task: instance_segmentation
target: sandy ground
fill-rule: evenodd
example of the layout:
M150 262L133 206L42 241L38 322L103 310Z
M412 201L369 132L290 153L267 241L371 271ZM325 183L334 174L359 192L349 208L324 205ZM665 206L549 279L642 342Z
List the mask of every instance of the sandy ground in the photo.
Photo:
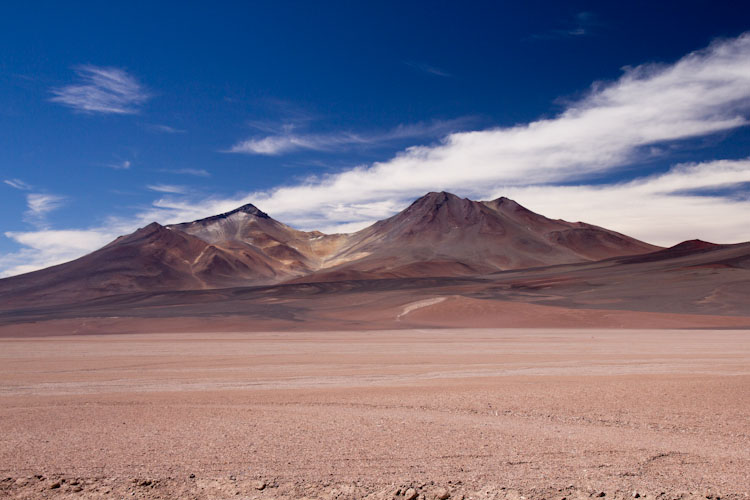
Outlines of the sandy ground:
M441 498L746 498L750 489L750 330L708 330L416 329L398 331L99 335L0 339L0 497L25 498Z

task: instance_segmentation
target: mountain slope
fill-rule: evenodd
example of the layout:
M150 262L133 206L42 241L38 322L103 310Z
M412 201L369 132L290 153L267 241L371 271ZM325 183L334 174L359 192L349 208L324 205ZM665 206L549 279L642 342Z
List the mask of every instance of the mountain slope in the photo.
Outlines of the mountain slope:
M0 280L0 302L5 306L23 304L32 299L36 302L66 302L129 292L198 289L254 284L274 279L277 275L272 262L261 252L249 245L238 245L233 248L213 245L189 234L153 223L128 235L120 237L99 250L70 262L30 273Z
M341 249L324 264L325 271L314 276L328 279L346 277L451 276L484 274L504 270L596 260L617 256L641 254L654 251L660 248L612 231L588 224L549 219L526 209L514 201L504 198L486 202L479 202L461 198L449 193L429 193L398 214L351 235Z
M504 297L514 300L527 301L531 298L535 303L577 308L587 307L594 308L689 314L750 315L750 243L720 245L692 240L650 254L612 258L600 261L500 273L485 277L503 290Z
M0 308L11 307L31 301L60 303L137 291L193 290L273 284L293 280L312 282L345 279L378 279L400 277L476 276L505 270L590 261L618 256L630 256L651 252L659 248L593 225L549 219L534 213L506 198L485 202L472 201L443 192L426 194L400 213L355 233L330 235L297 230L273 219L252 205L246 205L230 212L187 223L176 224L165 227L155 223L114 241L101 249L72 262L0 281Z
M229 212L187 223L175 224L168 227L197 237L208 243L230 248L240 245L249 245L263 253L279 276L290 277L306 274L318 268L322 260L345 237L341 235L325 235L317 231L310 232L300 231L275 220L249 203L248 204Z
M583 260L599 260L617 256L642 254L655 251L661 248L604 228L582 222L569 222L559 219L553 220L531 211L516 202L504 197L482 203L491 208L507 219L535 234L541 236L543 240L560 248L565 248Z
M141 331L145 328L174 331L175 325L194 331L211 331L219 325L226 331L269 331L275 329L334 329L339 330L431 327L512 327L705 328L748 328L750 324L750 244L718 245L711 249L697 248L689 242L660 253L660 259L644 260L628 257L619 257L598 261L501 272L480 277L405 278L306 283L285 283L267 286L222 289L148 292L113 295L75 304L51 305L45 302L34 307L0 308L0 332L39 332L43 334L68 332ZM58 320L50 326L44 326L44 321Z

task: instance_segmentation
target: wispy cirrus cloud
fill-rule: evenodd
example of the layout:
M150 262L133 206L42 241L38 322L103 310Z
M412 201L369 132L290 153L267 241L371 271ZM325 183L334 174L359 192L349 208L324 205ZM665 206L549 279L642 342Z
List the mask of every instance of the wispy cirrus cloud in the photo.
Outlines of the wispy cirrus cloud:
M140 106L146 102L151 96L144 86L139 83L137 79L120 68L85 65L74 68L79 82L61 87L52 89L53 96L50 100L84 113L123 114L135 114L139 112Z
M148 124L146 126L148 130L155 132L169 134L181 134L186 133L186 130L177 128L170 126L162 124Z
M127 170L131 168L132 164L129 160L122 160L120 161L113 162L105 164L104 165L105 167L110 168L116 170Z
M160 172L182 175L186 175L198 177L211 177L211 173L204 169L186 168L182 168L178 169L161 169Z
M27 209L24 215L24 220L38 227L43 228L47 226L47 222L46 218L49 213L63 206L66 199L62 196L50 194L35 193L27 194Z
M716 42L705 49L687 55L673 64L649 64L624 70L624 75L614 82L596 82L583 98L570 104L558 116L518 126L449 134L437 145L411 147L387 161L367 165L234 199L232 203L253 202L275 216L307 228L320 228L371 220L358 206L380 206L384 215L425 191L445 189L480 197L519 187L582 183L588 178L651 159L655 146L747 126L750 107L750 34ZM165 205L162 199L157 209L179 213L185 208L177 204ZM691 198L704 204L706 197L678 198L683 204ZM722 239L735 239L748 230L741 230ZM640 229L639 235L654 239L654 234ZM741 226L747 224L727 214L728 219ZM204 205L213 208L219 204L209 200ZM614 219L615 227L622 225Z
M33 189L33 187L27 183L19 179L15 178L16 179L7 179L2 182L16 189L21 190L27 191Z
M617 81L595 83L584 97L571 103L557 116L511 127L447 134L437 145L409 147L391 159L261 191L240 193L234 196L200 198L190 194L166 193L130 218L113 219L101 227L89 229L96 234L124 233L154 220L164 223L187 221L228 211L249 201L276 218L301 228L329 231L353 230L393 214L427 191L449 190L478 200L508 195L531 209L550 216L595 223L658 244L669 245L694 237L726 243L750 240L746 214L750 212L750 196L722 195L727 188L740 189L750 181L750 158L675 165L668 172L602 185L602 176L650 160L655 149L666 149L684 140L736 129L750 124L750 33L736 38L718 41L671 64L650 64L626 69ZM44 238L46 231L5 234L28 249L44 252L36 241ZM12 274L21 268L6 265L4 274ZM42 255L35 262L44 263Z
M188 188L186 186L166 184L151 184L146 186L149 190L162 193L177 194L184 194L188 192Z
M301 150L324 151L346 151L352 148L370 148L409 139L438 137L466 127L472 120L468 118L452 120L400 125L388 131L363 133L347 132L339 132L322 134L306 133L297 133L294 126L287 126L275 134L261 137L255 137L239 142L225 152L234 153L275 156Z

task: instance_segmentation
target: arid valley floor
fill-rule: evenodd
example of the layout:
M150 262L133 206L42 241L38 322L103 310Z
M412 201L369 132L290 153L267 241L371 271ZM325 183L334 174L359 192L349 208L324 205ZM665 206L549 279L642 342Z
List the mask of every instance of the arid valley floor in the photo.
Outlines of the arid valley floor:
M13 498L523 498L746 498L750 489L750 330L624 330L584 329L410 329L375 331L194 333L12 337L6 330L0 344L0 497Z

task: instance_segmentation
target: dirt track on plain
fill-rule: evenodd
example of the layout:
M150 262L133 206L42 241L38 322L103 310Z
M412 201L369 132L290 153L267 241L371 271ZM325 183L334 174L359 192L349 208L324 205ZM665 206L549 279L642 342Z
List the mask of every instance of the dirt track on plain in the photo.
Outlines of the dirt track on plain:
M0 497L141 498L434 498L586 498L590 497L747 498L750 486L750 330L698 330L426 329L394 331L105 335L0 339Z

